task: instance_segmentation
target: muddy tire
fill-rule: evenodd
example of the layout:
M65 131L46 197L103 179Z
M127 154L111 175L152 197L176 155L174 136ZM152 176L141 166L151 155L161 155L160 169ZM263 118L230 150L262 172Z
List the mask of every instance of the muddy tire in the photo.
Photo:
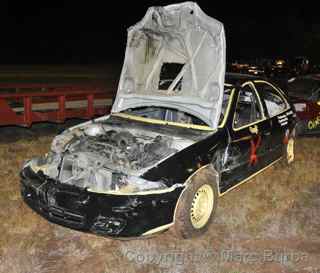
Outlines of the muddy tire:
M288 165L292 164L294 160L295 142L295 138L291 137L290 139L289 137L288 144L286 144L286 161L287 165Z
M185 239L199 236L207 230L212 220L216 210L218 198L218 190L216 180L212 181L212 176L201 175L196 177L186 188L179 199L176 210L175 217L174 233L177 237Z
M298 137L303 135L304 131L304 127L302 121L298 120L296 125L295 128L295 135L298 136Z
M296 137L296 133L295 128L292 133L290 135L288 139L287 144L284 145L283 152L283 157L281 161L280 162L280 166L278 167L287 167L293 164L295 156L295 144L296 140L295 135Z

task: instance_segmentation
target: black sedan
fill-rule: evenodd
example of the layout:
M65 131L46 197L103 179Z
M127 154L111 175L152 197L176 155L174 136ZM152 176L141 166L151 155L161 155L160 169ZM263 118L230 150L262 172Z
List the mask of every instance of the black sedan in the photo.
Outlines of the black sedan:
M146 157L144 162L131 158L146 166L151 161L156 161L163 156L167 158L148 170L139 178L129 181L129 176L123 177L120 171L111 174L112 184L109 192L102 187L98 190L89 185L81 184L73 185L67 182L85 164L80 152L71 159L79 161L80 167L68 162L70 158L62 160L51 154L45 157L28 162L22 172L22 193L25 200L31 207L51 221L73 228L118 237L128 237L146 235L169 228L174 224L179 234L186 238L202 232L208 227L218 202L218 197L238 186L283 157L289 164L293 159L294 132L295 122L294 113L284 94L268 82L248 76L232 74L227 77L224 95L223 108L219 127L215 130L201 124L186 124L169 121L159 121L130 114L113 114L109 118L87 123L82 127L69 130L62 135L70 140L69 151L74 150L100 149L100 153L109 145L116 145L129 150L143 142L144 136L131 135L132 130L151 132L156 135L150 142L144 144L143 152L149 151L149 157L136 150L136 156ZM192 144L178 152L178 148L167 147L172 138L181 139ZM59 166L61 182L53 178L55 160ZM126 161L119 154L117 161ZM99 166L98 157L92 159ZM108 158L117 156L102 154ZM94 174L99 178L99 171ZM91 177L85 177L89 182Z

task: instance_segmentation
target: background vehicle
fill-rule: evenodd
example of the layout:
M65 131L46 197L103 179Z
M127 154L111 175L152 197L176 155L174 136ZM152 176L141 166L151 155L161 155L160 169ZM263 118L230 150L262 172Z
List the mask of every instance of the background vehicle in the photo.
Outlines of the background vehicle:
M298 121L297 128L297 134L320 134L320 75L307 75L291 79L288 83L288 90L290 98L294 105L296 112Z

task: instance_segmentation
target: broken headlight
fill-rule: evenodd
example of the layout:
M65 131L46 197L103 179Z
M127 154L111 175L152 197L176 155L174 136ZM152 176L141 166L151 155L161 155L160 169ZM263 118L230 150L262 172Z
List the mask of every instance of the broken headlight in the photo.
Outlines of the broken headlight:
M32 159L25 162L23 166L23 168L30 167L36 174L40 171L42 171L44 175L48 176L54 179L58 176L58 166L60 162L61 158L60 155L56 154L52 152L50 152L44 156L32 158Z
M86 188L90 191L98 192L123 193L130 193L163 189L168 187L162 182L152 181L148 181L142 178L113 172L103 166L102 162L81 153L67 156L64 157L59 177L60 181L66 184L75 185L79 187Z
M158 190L165 189L168 187L163 182L159 181L149 181L139 177L131 176L124 176L117 180L116 181L114 190L115 192L124 193L133 193Z

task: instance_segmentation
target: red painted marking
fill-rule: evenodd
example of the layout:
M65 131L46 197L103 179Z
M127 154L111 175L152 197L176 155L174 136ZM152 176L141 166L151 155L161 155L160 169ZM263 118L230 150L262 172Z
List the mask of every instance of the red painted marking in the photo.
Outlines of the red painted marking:
M288 144L289 140L289 136L287 135L285 135L283 141L283 142L285 145Z
M250 155L249 165L251 166L256 164L258 162L258 158L256 153L261 143L261 137L259 134L256 138L256 142L254 138L253 137L250 141L251 146Z

